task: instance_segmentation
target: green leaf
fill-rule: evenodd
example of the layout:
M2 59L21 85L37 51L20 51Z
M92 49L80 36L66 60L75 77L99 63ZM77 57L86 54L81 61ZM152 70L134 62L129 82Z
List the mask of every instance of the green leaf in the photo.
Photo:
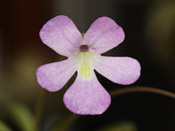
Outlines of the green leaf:
M1 121L0 122L0 131L12 131L10 128Z
M28 108L21 104L16 103L13 103L9 104L9 109L8 107L10 115L10 116L12 119L17 125L20 129L20 130L25 131L34 131L35 129L35 121L34 117Z

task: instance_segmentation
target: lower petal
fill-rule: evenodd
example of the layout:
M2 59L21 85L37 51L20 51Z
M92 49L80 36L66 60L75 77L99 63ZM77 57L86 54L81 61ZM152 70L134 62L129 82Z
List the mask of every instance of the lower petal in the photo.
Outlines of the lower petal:
M134 83L140 76L140 72L141 68L139 62L135 59L128 57L111 57L99 56L99 58L98 58L94 68L99 73L110 80L115 83L126 85L128 85Z
M50 91L57 91L61 89L68 81L73 75L74 74L76 70L75 70L72 62L68 59L69 60L66 60L58 62L47 64L41 66L37 69L36 74L37 80L40 85L41 86L47 90Z
M106 91L98 81L95 75L95 73L93 77L94 78L87 80L82 80L81 77L78 76L73 84L66 92L64 96L64 102L67 108L71 111L77 114L86 115L96 115L101 114L106 111L106 110L109 106L111 102L111 98L107 91Z

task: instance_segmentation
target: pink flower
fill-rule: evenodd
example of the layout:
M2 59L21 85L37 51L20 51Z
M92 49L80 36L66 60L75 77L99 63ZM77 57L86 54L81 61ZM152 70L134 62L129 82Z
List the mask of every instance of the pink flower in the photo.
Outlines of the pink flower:
M49 91L52 92L60 90L68 81L72 77L75 72L77 72L77 76L76 79L66 92L63 99L65 106L71 111L77 114L87 115L91 115L102 114L109 106L111 102L111 98L109 94L99 82L93 70L95 70L108 79L115 83L126 85L134 83L139 77L141 68L137 60L129 57L113 57L101 56L101 54L119 45L124 39L124 32L122 28L114 22L111 18L105 17L101 17L96 20L90 27L87 32L83 35L80 33L74 23L66 16L60 15L53 18L46 23L42 28L40 32L40 37L44 44L45 44L61 55L69 57L65 60L48 64L40 66L37 70L36 73L38 83L44 88Z

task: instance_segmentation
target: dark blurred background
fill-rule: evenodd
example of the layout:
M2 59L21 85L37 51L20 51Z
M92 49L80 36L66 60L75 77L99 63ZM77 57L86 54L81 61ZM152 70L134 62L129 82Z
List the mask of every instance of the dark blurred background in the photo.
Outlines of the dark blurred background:
M175 42L175 0L24 0L1 0L0 3L0 129L10 128L15 131L25 130L32 131L31 125L35 125L34 120L40 127L36 130L46 131L67 130L78 131L101 130L108 131L175 131L174 120L175 122L175 100L171 98L157 94L147 93L130 93L118 96L112 98L112 103L108 110L103 115L95 116L75 116L66 109L62 101L63 95L69 84L65 88L58 92L50 93L41 88L37 83L35 75L35 71L40 65L57 61L63 58L42 43L39 37L39 32L44 23L53 17L61 14L69 16L75 23L81 32L86 32L92 22L97 18L101 16L108 16L115 20L125 30L125 41L116 48L104 54L110 56L129 56L137 59L141 64L142 69L140 79L132 85L128 86L124 86L115 84L103 77L97 74L99 80L106 89L110 91L128 87L142 86L157 88L173 92L175 92L174 58ZM62 126L65 124L66 128Z

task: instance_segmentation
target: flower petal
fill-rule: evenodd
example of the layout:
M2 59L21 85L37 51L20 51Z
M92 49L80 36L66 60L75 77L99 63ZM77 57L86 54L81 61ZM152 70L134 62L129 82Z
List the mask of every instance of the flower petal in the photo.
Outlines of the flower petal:
M84 37L85 40L92 49L93 49L94 53L99 54L103 53L115 47L121 43L124 39L125 36L124 33L123 29L112 20L111 18L107 17L100 17L93 23L85 34Z
M112 82L124 85L128 85L133 83L139 78L140 74L141 67L140 66L139 62L135 59L128 57L111 57L99 56L99 58L97 60L94 69L95 67L95 70L105 77L112 81Z
M47 64L41 66L37 69L36 74L37 80L40 85L41 86L47 90L51 92L57 91L61 89L68 81L73 75L75 72L76 71L73 64L69 59L67 60L66 60L58 62Z
M60 15L61 16L57 16L48 21L42 28L40 31L40 37L44 44L45 44L57 52L58 54L66 56L73 56L77 50L76 46L77 47L81 44L82 40L82 36L80 32L78 30L74 23L73 23L71 19L66 16Z
M107 91L106 91L98 81L95 75L95 73L93 79L89 80L83 80L78 76L73 84L66 92L63 99L66 106L69 110L77 114L88 115L94 115L101 114L106 111L106 110L109 106L111 101L111 98Z

